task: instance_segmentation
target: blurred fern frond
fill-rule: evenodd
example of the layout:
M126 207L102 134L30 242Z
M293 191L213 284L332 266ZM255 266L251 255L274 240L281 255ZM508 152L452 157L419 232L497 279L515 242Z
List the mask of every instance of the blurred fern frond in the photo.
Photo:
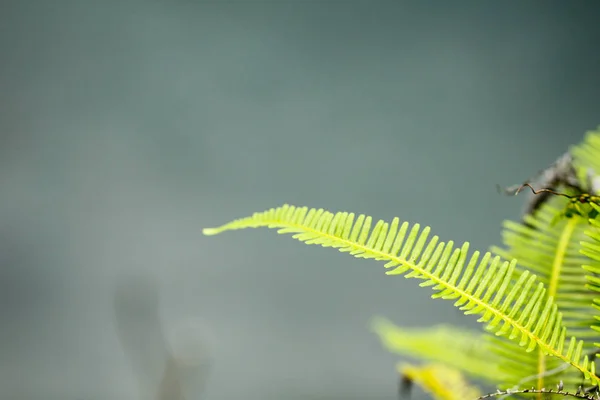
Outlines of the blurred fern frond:
M415 383L437 400L454 400L475 399L481 395L479 389L469 384L464 378L460 371L441 363L432 363L419 366L408 364L401 364L397 367L399 372L404 379Z
M402 328L381 317L375 317L372 323L372 329L378 336L383 346L389 351L397 354L438 364L442 363L458 370L471 377L483 379L494 384L500 379L505 382L514 376L498 367L502 357L493 352L493 346L485 340L486 335L481 332L468 330L446 325L440 325L429 328Z

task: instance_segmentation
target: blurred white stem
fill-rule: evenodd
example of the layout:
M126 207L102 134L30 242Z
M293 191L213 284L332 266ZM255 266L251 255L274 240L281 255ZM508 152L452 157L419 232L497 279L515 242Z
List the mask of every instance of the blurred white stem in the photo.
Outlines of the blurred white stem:
M208 348L205 344L204 324L189 320L184 321L170 336L171 346L167 346L159 316L159 297L155 281L146 274L132 279L127 279L119 284L114 298L116 325L121 344L131 364L138 383L140 400L196 400L200 398L212 363Z

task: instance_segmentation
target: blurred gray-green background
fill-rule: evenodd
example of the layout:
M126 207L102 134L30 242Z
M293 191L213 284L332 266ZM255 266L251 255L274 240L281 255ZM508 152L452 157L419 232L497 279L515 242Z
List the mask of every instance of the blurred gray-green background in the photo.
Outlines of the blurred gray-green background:
M500 221L519 216L523 199L499 196L494 185L518 183L545 166L600 123L600 7L596 1L179 1L2 1L0 13L0 399L137 400L141 374L151 381L162 374L162 339L147 339L158 325L166 332L182 321L195 320L200 327L189 342L203 346L210 371L204 390L189 389L188 399L396 399L396 357L385 352L367 326L374 315L383 315L404 326L427 326L442 322L478 326L447 303L430 299L430 291L400 277L385 277L382 265L300 243L267 230L237 232L205 238L200 230L284 203L345 210L430 225L436 234L484 250L500 240ZM118 286L132 297L129 310L118 301ZM153 358L136 371L134 358ZM144 281L132 290L122 282ZM150 310L156 300L161 320Z

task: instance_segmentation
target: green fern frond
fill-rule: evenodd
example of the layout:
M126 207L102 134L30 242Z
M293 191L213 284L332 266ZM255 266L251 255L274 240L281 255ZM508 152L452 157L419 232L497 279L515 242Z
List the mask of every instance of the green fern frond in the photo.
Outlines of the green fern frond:
M588 239L581 242L581 253L589 258L592 261L582 266L589 273L586 277L587 282L586 287L596 295L597 297L600 292L600 217L596 217L595 219L589 219L589 226L585 233ZM600 331L600 323L597 322L600 320L600 315L596 314L595 317L596 320L592 327L596 331ZM598 312L600 309L600 298L595 297L592 305ZM600 206L593 204L591 205L598 211L600 211ZM594 343L595 346L600 347L600 343Z
M468 384L467 382L459 371L446 365L438 363L434 363L421 366L417 366L408 364L399 364L398 371L404 378L414 382L431 395L435 400L470 400L478 398L481 394L477 388Z
M595 296L586 286L586 272L581 266L585 264L594 264L593 260L580 253L580 242L586 238L585 231L588 226L587 220L572 212L570 218L561 217L568 208L579 204L559 196L553 196L533 215L525 215L523 224L507 220L504 224L503 237L505 248L492 247L492 252L507 260L518 259L516 274L529 270L536 274L547 289L547 294L554 298L559 310L563 316L563 324L567 329L567 335L572 335L584 340L583 352L588 353L592 350L594 341L598 339L598 333L590 328L594 321L590 307ZM533 376L538 376L537 387L542 388L550 382L555 383L562 380L566 387L572 387L576 389L581 382L580 377L571 370L550 376L545 372L557 369L556 359L548 358L541 352L535 354L519 354L515 357L506 357L502 367L508 367L517 357L520 367L537 369ZM584 188L586 187L588 170L591 161L598 164L600 144L598 132L589 132L583 143L571 149L579 180ZM513 345L506 343L506 354L516 354Z
M538 363L541 351L528 352L524 352L517 343L510 341L505 338L488 335L483 338L487 345L491 350L494 359L499 359L496 368L502 372L501 377L508 377L505 379L499 379L494 382L498 388L503 389L529 387L534 387L539 386L541 381L545 384L552 383L558 383L561 379L568 387L581 385L581 375L569 371L576 371L569 363L565 363L555 357L548 357L543 359L544 363L542 369ZM564 375L569 372L568 376Z
M580 253L580 244L586 237L587 221L579 216L562 219L557 224L551 225L551 218L560 210L550 205L541 208L534 217L528 217L527 221L530 226L510 221L504 222L503 240L506 248L492 247L493 252L505 259L518 259L517 270L528 270L534 272L547 289L548 295L553 297L560 311L563 315L563 323L570 334L582 339L594 339L597 335L588 328L593 319L590 315L590 306L595 295L585 288L586 274L581 265L592 263L591 259Z
M598 174L600 173L600 125L595 131L587 131L583 142L578 145L572 147L570 151L574 158L578 170L578 174L582 182L586 181L587 168Z
M483 379L494 384L515 379L514 371L504 371L498 368L503 358L493 352L492 346L484 338L489 335L445 325L441 325L428 328L402 328L381 317L375 317L372 323L372 329L377 334L385 348L389 351L397 354L431 362L441 363L461 371L470 376ZM523 371L518 369L519 374Z
M557 224L552 223L553 215L560 211L548 204L537 212L535 217L527 217L528 226L506 221L503 236L507 249L492 248L495 253L507 259L518 258L518 270L529 270L535 273L548 290L548 294L554 298L559 310L563 315L563 323L567 330L567 335L572 335L584 340L583 352L587 354L593 347L592 341L598 334L589 328L592 322L590 314L590 305L593 299L593 294L585 288L585 271L581 268L587 259L579 255L579 242L584 236L584 220L576 216L559 220ZM575 390L581 383L581 378L570 369L560 369L556 359L547 357L541 352L527 354L519 353L513 344L506 343L505 357L501 363L501 369L521 368L529 376L538 377L535 381L529 383L541 388L563 381L566 388ZM523 381L512 382L522 387ZM548 371L559 371L549 375Z
M580 267L591 260L579 252L580 243L585 237L587 222L578 216L562 220L556 225L551 228L548 224L548 219L559 210L552 207L543 207L539 212L540 218L528 218L531 227L509 221L505 222L503 235L506 248L492 247L493 252L506 259L518 258L517 270L532 270L546 286L550 295L554 297L559 308L563 314L565 326L574 330L569 332L579 337L587 335L581 328L590 320L589 311L589 305L594 295L585 290L585 271Z
M202 230L207 236L230 230L260 227L278 228L278 233L292 233L293 237L308 244L316 244L326 247L332 247L357 257L386 261L385 267L394 269L386 273L390 275L405 274L405 278L416 278L424 281L419 286L431 286L435 293L431 297L455 300L455 305L468 314L477 314L481 316L478 321L486 324L487 330L498 335L508 335L509 339L516 340L529 352L539 347L544 354L551 355L571 364L595 384L600 383L600 379L595 376L595 365L582 353L583 342L572 337L567 344L566 329L561 321L563 317L552 297L548 297L543 282L536 282L536 276L524 271L513 283L513 277L516 261L502 262L488 252L480 258L480 252L475 252L468 258L468 242L460 248L454 248L453 242L441 243L436 235L429 239L430 229L416 224L411 227L405 222L401 224L397 217L390 223L379 220L373 227L371 217L344 212L333 213L320 209L298 208L287 204L246 218L239 219L217 228Z

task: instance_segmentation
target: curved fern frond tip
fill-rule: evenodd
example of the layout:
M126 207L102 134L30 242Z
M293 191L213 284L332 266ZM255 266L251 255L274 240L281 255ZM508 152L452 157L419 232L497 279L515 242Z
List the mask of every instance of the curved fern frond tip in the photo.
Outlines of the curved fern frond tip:
M289 225L295 220L303 220L308 211L308 207L295 207L285 203L283 206L275 208L262 212L255 212L252 216L236 219L230 222L220 226L212 228L203 228L202 233L207 236L211 236L219 234L226 231L238 230L243 229L265 227L272 228L277 226L276 220L280 221L280 226L283 220L287 220ZM316 210L311 208L311 213L320 215L325 211L322 209ZM291 211L292 215L286 215L284 211Z
M600 379L594 375L594 366L582 352L583 342L572 338L567 341L567 332L553 297L549 296L542 282L536 282L537 277L527 271L515 274L516 260L504 261L488 252L481 257L477 250L468 257L469 243L464 243L461 248L455 248L453 242L440 242L437 236L429 237L430 227L421 228L419 224L410 225L395 218L390 223L380 220L374 224L371 217L347 212L332 213L326 210L286 205L255 214L250 217L238 219L220 227L203 230L204 234L212 235L227 231L247 228L266 227L278 229L278 233L292 233L294 238L306 243L336 248L355 257L385 261L385 268L395 268L386 273L393 275L403 274L407 278L416 278L423 281L419 286L431 286L434 293L431 297L455 301L455 305L467 314L476 314L480 316L478 322L486 324L486 330L498 336L506 336L531 352L537 347L545 354L555 357L572 365L595 384L600 383Z

